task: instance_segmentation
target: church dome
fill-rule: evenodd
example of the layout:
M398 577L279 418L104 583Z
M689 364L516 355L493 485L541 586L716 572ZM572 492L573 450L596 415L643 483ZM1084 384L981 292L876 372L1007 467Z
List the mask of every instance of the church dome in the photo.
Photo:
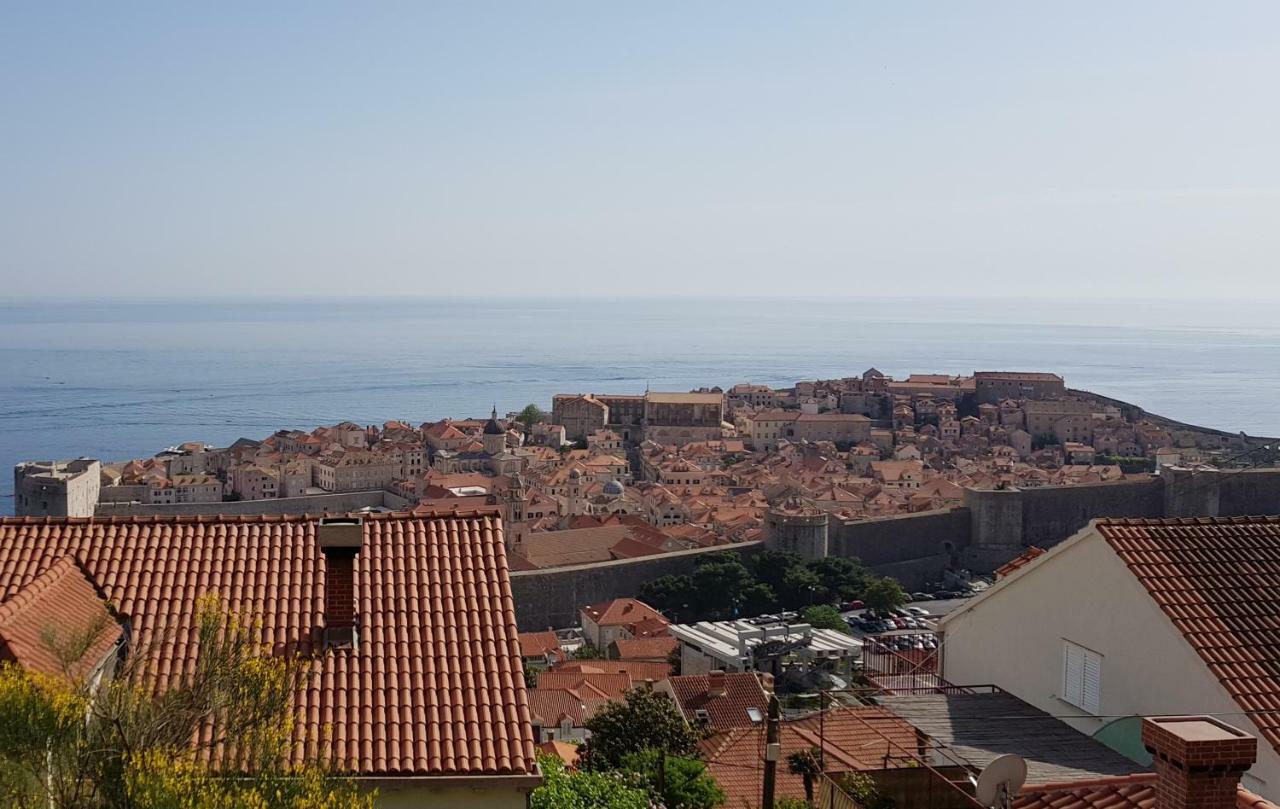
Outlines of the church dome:
M505 431L498 422L495 407L492 412L491 417L486 423L483 429L483 435L505 435Z
M624 487L618 480L611 480L603 485L603 493L610 496L616 497L624 494Z

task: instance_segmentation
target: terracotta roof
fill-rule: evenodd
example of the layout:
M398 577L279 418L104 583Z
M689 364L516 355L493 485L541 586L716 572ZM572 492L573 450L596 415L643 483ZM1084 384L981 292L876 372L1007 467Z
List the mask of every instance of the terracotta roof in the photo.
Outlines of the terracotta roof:
M724 676L725 687L723 695L713 696L709 694L710 680L709 675L687 675L671 677L668 681L675 696L675 700L686 720L694 721L697 711L706 710L710 727L716 730L750 727L754 724L747 712L747 708L756 708L762 717L767 713L769 698L755 673L728 672Z
M594 696L612 699L621 699L632 686L631 676L626 673L596 673L569 671L550 671L539 673L537 677L537 689L565 689L574 691L584 696Z
M563 717L568 717L574 726L582 727L598 708L610 701L588 689L534 688L528 691L531 719L545 726L557 726Z
M1046 553L1046 550L1034 545L1029 547L1023 552L995 570L996 578L1002 578L1015 572L1028 564L1037 558Z
M637 599L627 598L621 598L584 607L581 612L599 626L625 626L635 624L648 619L657 619L666 623L665 617L658 611Z
M668 678L671 673L671 664L664 662L625 660L585 660L581 661L568 661L555 665L552 670L557 672L568 671L609 674L627 673L635 684L646 680L655 682Z
M553 740L538 744L538 749L545 754L556 756L570 769L576 769L579 758L578 745L558 740Z
M1012 809L1154 809L1156 805L1156 774L1145 773L1118 777L1047 784L1025 787L1012 801ZM1236 809L1278 809L1275 804L1245 789L1237 787Z
M678 648L680 642L672 636L651 637L614 640L613 644L616 648L618 658L622 660L666 659L671 652Z
M612 560L610 549L632 533L629 526L615 524L592 527L532 533L527 535L521 544L521 553L535 566L541 568L583 564Z
M1280 607L1280 517L1260 517L1098 521L1097 529L1243 710L1251 712L1250 718L1273 748L1280 750Z
M907 751L915 752L922 737L907 723L878 707L862 707L827 711L820 736L817 716L782 724L780 734L781 762L776 771L775 796L804 798L803 777L790 771L785 764L787 756L797 752L806 752L824 742L826 771L831 772L861 771L907 766ZM763 724L749 728L736 728L699 743L710 773L726 794L726 807L760 806L765 728Z
M64 666L59 654L60 644L77 643L89 633L95 634L84 654L77 661L70 661L70 676L77 677L95 668L121 638L121 629L100 594L71 555L65 555L6 599L0 606L0 660L12 661L25 669L50 674L63 674Z
M354 563L359 629L356 648L325 650L323 641L325 561L317 546L315 519L295 516L0 520L0 600L9 598L72 553L117 609L132 621L136 649L155 649L157 670L178 678L192 671L196 659L192 628L198 595L215 592L229 609L261 624L261 640L272 653L315 655L316 663L295 696L295 760L302 760L306 739L326 738L320 752L329 766L366 775L440 775L527 774L535 772L534 750L500 521L490 517L427 519L391 514L364 516L363 546Z
M542 632L526 632L518 634L518 640L522 658L542 657L551 652L560 652L559 640L554 631L549 630Z

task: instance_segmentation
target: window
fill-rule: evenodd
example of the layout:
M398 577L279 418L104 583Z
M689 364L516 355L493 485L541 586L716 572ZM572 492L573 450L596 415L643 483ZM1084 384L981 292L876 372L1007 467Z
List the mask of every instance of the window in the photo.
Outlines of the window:
M1060 698L1066 702L1092 714L1098 714L1100 710L1100 684L1102 657L1100 654L1064 639L1063 672L1063 680Z

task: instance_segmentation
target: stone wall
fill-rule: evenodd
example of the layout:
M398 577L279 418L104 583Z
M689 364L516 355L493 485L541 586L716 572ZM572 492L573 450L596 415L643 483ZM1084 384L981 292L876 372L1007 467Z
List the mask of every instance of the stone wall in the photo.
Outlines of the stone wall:
M856 521L833 521L829 543L831 555L859 558L866 566L877 567L950 554L969 544L971 518L968 508L956 508L900 516Z
M520 631L542 631L549 627L560 628L579 625L578 611L581 607L619 597L635 597L643 583L667 575L687 574L693 571L699 558L709 553L734 550L746 559L760 551L763 542L748 542L734 545L675 552L627 560L619 560L536 571L513 571L510 577Z
M1085 526L1089 520L1102 517L1125 517L1156 518L1164 516L1164 487L1159 479L1138 481L1121 481L1091 485L1035 488L1021 491L1023 507L1022 544L1047 548L1067 538Z
M1020 553L1028 544L1050 547L1074 534L1092 519L1104 517L1163 517L1167 506L1211 516L1280 513L1280 470L1195 474L1188 485L1171 476L1082 486L966 493L966 507L870 520L830 522L829 553L858 559L878 574L897 577L910 591L939 578L946 568L963 568L986 574ZM541 571L524 571L510 574L522 632L576 625L579 607L613 598L637 595L643 582L665 575L691 572L701 554L731 549L748 556L758 552L762 543L735 545ZM1213 497L1202 496L1207 487L1213 487Z
M131 502L109 503L100 501L94 515L101 517L147 515L200 515L204 514L253 515L344 513L368 507L383 507L397 510L407 508L411 502L391 492L375 491L311 495L300 497L234 501L213 503L177 504L160 505Z
M1247 470L1233 473L1220 473L1219 498L1219 516L1244 516L1280 514L1280 475L1274 470Z

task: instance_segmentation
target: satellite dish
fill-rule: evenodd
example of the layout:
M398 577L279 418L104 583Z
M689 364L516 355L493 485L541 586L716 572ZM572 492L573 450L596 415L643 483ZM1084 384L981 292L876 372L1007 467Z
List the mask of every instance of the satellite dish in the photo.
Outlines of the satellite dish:
M989 807L1006 807L1010 805L1012 796L1019 791L1025 782L1027 773L1027 764L1022 757L1012 754L1006 754L998 757L988 764L979 775L976 786L975 797L983 805Z

